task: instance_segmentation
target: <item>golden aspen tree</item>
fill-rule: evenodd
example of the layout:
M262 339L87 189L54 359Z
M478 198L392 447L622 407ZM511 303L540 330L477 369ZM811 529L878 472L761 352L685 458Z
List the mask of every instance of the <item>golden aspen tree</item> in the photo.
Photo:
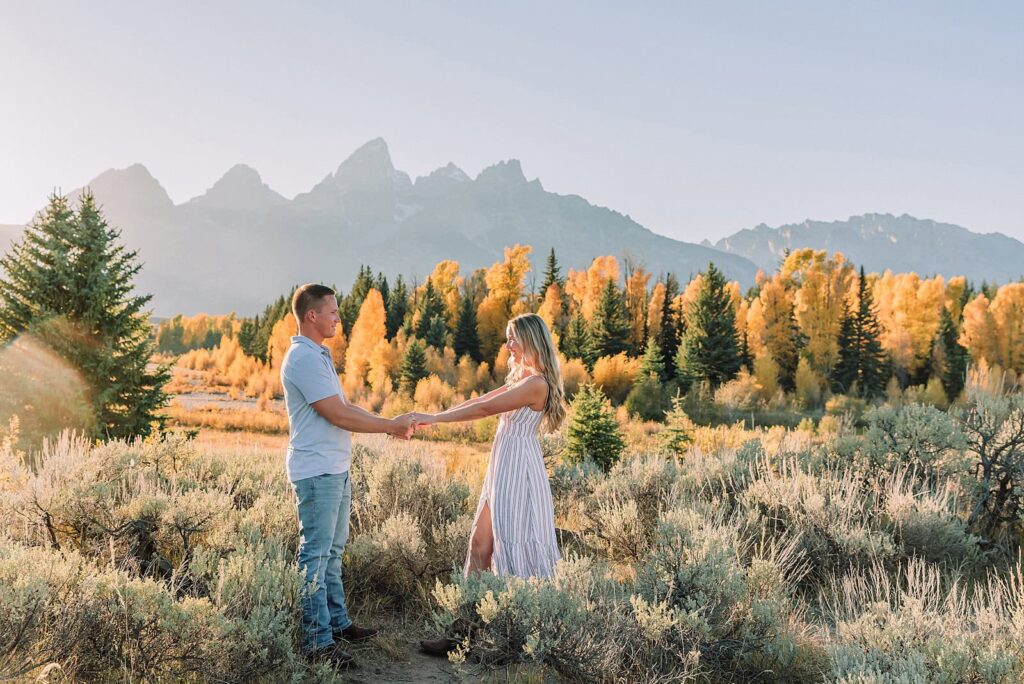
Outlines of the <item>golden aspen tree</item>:
M956 276L950 278L946 285L945 298L945 304L955 324L959 325L962 313L964 303L964 296L967 290L967 284L965 276Z
M393 391L393 385L402 356L398 348L398 342L394 339L389 341L381 337L377 342L369 356L368 362L367 381L374 392L387 394Z
M998 337L998 327L992 312L988 298L984 294L980 294L963 307L963 321L959 343L967 348L971 358L974 362L985 361L989 366L999 364Z
M896 369L905 373L908 378L921 380L930 359L933 341L938 330L944 298L945 285L941 277L923 280L915 273L894 274L888 270L874 281L873 294L882 331L880 342Z
M1004 368L1018 374L1024 372L1024 283L1017 282L1004 285L999 288L990 308L997 330L997 346L1000 363Z
M681 294L676 299L675 308L680 320L685 320L700 292L703 280L703 273L699 273L689 281Z
M330 352L335 371L341 373L344 367L344 361L347 348L347 340L342 325L336 326L334 337L325 338L324 344Z
M536 313L544 320L552 334L556 335L563 331L568 322L567 317L563 308L563 298L562 291L557 282L551 284L547 289L540 307Z
M647 329L647 285L652 275L642 267L636 266L631 271L626 281L625 296L625 302L630 321L630 332L629 343L633 349L641 350L644 346Z
M578 303L579 309L585 320L589 323L600 299L602 291L607 281L611 280L618 284L620 273L618 261L615 256L596 256L587 270L582 273L570 270L567 278L566 287L567 293Z
M765 321L763 310L764 309L760 295L751 301L747 309L745 326L746 326L747 341L749 353L756 359L765 349L764 341Z
M280 369L285 355L291 343L291 337L298 334L297 325L293 314L289 312L273 326L269 337L267 357L268 363L272 369Z
M386 338L386 313L380 292L371 288L364 299L353 327L345 357L345 390L355 392L365 385L371 355L378 342Z
M526 306L522 299L525 288L526 278L530 270L529 255L532 247L517 245L504 249L504 260L495 264L486 272L485 281L488 292L480 304L477 314L477 326L482 354L485 359L493 359L504 339L507 322L513 316L526 311Z
M810 249L799 249L790 253L780 269L780 276L785 280L789 280L797 287L794 302L794 312L796 320L806 340L806 351L808 359L818 375L827 377L838 359L838 338L844 305L850 303L850 295L856 280L856 274L853 267L842 254L837 252L830 258L825 251L817 251Z
M658 338L661 331L661 327L665 295L666 288L664 283L659 280L652 289L647 309L647 322L648 336Z

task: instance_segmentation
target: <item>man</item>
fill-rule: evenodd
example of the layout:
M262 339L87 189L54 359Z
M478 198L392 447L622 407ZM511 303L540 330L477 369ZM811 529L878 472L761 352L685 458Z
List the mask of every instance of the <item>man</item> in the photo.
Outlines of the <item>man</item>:
M352 664L352 657L336 643L341 640L352 642L364 641L374 636L378 630L356 627L348 616L341 573L343 551L348 537L351 497L349 470L351 459L351 432L386 433L406 440L414 430L412 415L387 420L346 402L328 349L323 346L323 340L333 336L340 321L334 290L322 285L308 284L296 289L292 301L292 311L298 324L298 335L293 336L280 372L289 421L289 442L286 461L287 473L296 497L300 535L298 561L306 578L302 602L302 623L304 646L311 658L345 666Z

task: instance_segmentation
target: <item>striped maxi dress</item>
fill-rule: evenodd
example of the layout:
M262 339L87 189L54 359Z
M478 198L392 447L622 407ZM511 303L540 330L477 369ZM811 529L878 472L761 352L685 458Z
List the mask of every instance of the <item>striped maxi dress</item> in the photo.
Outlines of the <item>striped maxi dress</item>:
M538 429L544 414L525 406L501 415L494 440L474 521L478 520L485 504L489 504L493 535L492 571L498 576L550 577L560 556L556 538L551 490L538 438ZM464 573L469 575L470 555L467 551Z

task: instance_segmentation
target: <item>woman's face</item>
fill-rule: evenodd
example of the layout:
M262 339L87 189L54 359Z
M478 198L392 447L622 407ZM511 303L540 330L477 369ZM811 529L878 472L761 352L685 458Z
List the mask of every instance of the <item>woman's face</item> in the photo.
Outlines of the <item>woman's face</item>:
M509 326L506 331L506 346L509 352L510 359L516 363L524 366L526 360L524 357L523 348L520 341L517 337L513 328Z

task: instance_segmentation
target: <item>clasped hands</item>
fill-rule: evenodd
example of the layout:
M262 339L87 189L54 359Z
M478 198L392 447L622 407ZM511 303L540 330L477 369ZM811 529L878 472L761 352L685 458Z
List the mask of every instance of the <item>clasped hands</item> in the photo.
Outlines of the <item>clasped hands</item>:
M426 426L434 424L435 420L435 415L418 412L408 412L393 419L396 428L389 433L394 437L406 440L410 439L417 429Z

